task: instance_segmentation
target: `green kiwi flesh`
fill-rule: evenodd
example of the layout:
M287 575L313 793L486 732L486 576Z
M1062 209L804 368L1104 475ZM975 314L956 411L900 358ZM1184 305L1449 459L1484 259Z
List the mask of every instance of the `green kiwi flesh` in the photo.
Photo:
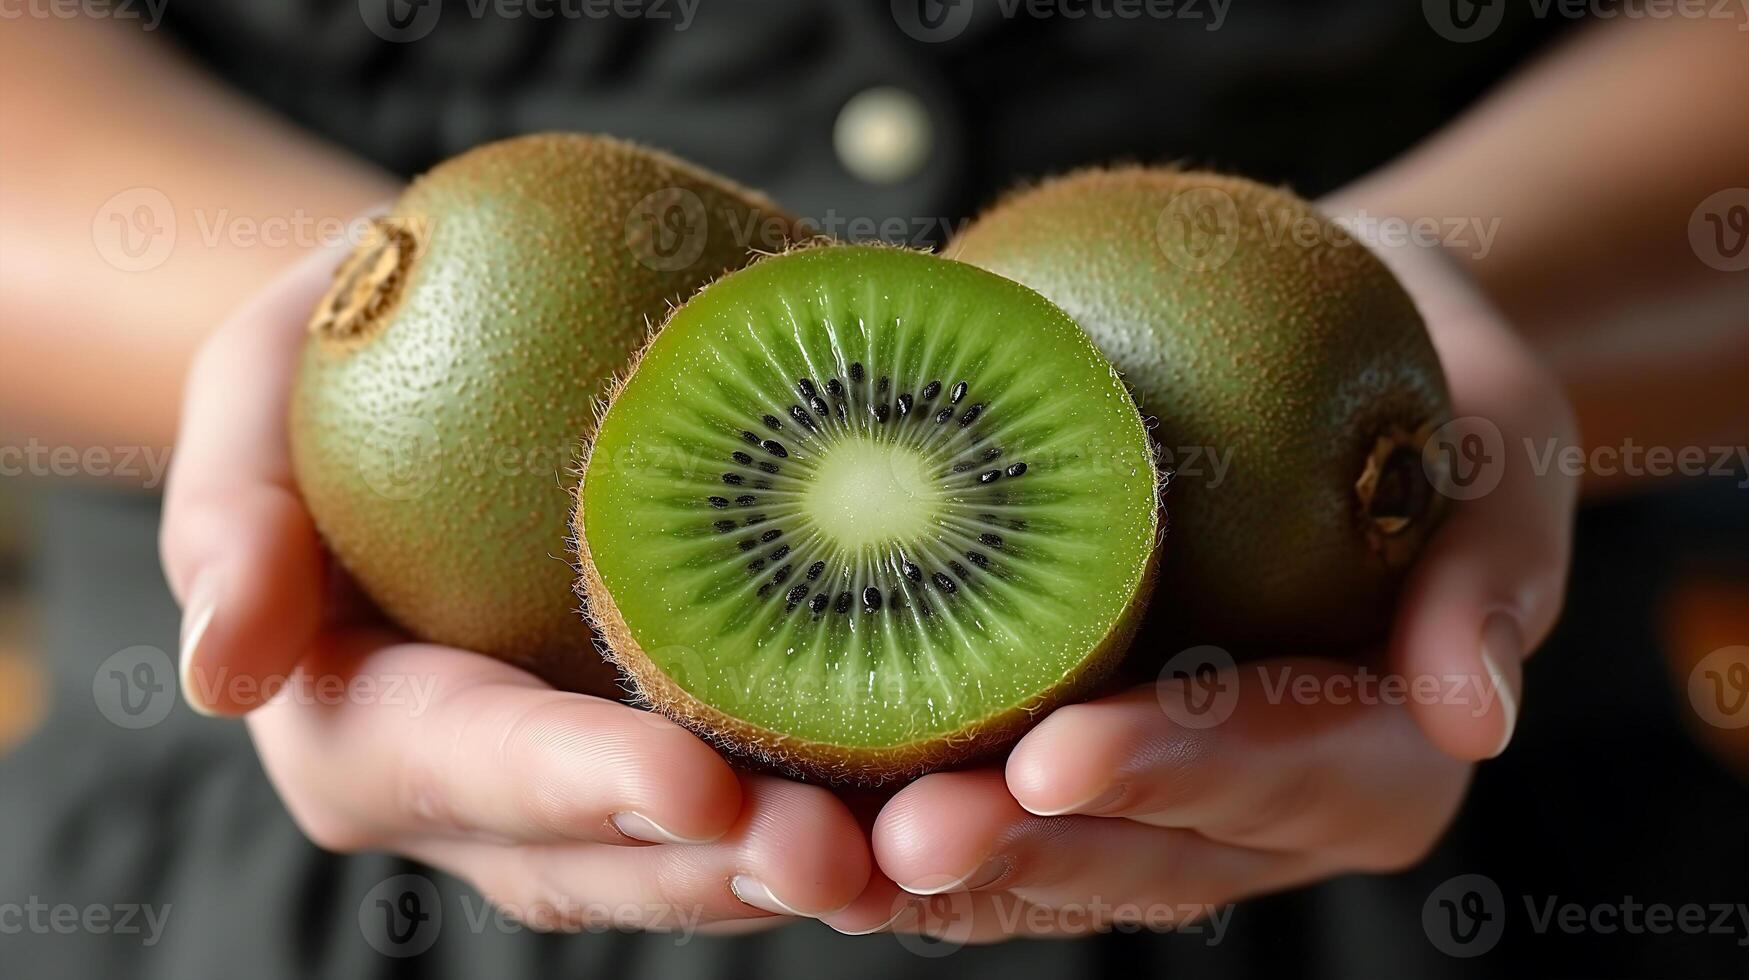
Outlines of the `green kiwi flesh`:
M613 681L576 614L566 550L576 455L600 397L672 305L759 250L781 250L797 230L791 218L744 189L656 152L612 139L551 133L486 144L439 165L416 180L345 264L312 318L292 401L289 435L298 486L328 547L380 608L415 635L530 666L573 687Z
M1163 588L1180 600L1150 622L1150 637L1242 648L1340 649L1375 640L1387 629L1397 583L1443 514L1439 467L1421 453L1431 432L1451 416L1440 361L1411 299L1375 255L1291 193L1230 176L1132 167L1074 173L1012 195L964 230L943 253L1029 285L1071 313L1121 372L1154 425L1163 465L1180 467L1172 483L1173 546L1162 561Z
M822 245L763 260L712 284L675 311L605 410L585 466L576 521L581 594L614 659L649 704L740 755L804 778L867 785L912 776L1005 746L1039 713L1089 690L1121 656L1147 596L1160 520L1156 473L1143 421L1110 366L1068 316L1030 290L974 267L903 249Z

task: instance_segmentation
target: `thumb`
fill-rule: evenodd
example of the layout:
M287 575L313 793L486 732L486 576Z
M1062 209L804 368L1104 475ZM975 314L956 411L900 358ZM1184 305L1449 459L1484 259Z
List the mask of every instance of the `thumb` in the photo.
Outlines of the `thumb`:
M298 662L320 624L326 560L315 527L294 487L285 420L306 318L326 287L335 257L326 251L304 260L231 318L205 345L190 370L176 452L166 491L159 546L167 577L184 610L181 644L181 675L185 700L203 713L242 714L265 702L272 693L263 683L285 675Z
M1454 758L1476 760L1497 756L1512 740L1523 695L1523 661L1550 632L1558 618L1565 589L1578 481L1553 469L1539 473L1520 447L1552 438L1574 441L1568 414L1553 385L1536 390L1538 371L1529 370L1530 388L1487 403L1509 407L1491 420L1476 416L1462 417L1435 435L1434 452L1443 440L1448 446L1488 444L1483 471L1469 474L1469 491L1454 483L1452 513L1420 559L1406 584L1391 644L1392 663L1411 686L1411 713L1431 741ZM1489 376L1484 386L1505 384L1509 370ZM1452 453L1453 470L1473 464Z

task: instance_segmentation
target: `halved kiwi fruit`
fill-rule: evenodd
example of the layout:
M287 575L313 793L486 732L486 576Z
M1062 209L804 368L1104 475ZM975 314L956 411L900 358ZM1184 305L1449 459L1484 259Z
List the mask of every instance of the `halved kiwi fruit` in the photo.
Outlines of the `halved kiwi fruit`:
M515 661L566 687L611 691L614 682L576 614L566 547L575 459L598 400L671 307L720 274L805 236L797 222L757 195L664 154L618 140L588 135L540 134L485 145L443 163L416 180L345 264L312 318L292 401L289 436L299 488L328 546L379 607L417 636Z
M1146 597L1161 519L1156 475L1143 421L1109 364L1067 315L1026 287L973 267L916 252L876 246L819 246L768 258L713 283L676 310L604 410L585 466L575 523L583 596L611 654L650 705L738 754L804 778L866 785L914 775L1003 747L1044 710L1088 691L1121 656Z

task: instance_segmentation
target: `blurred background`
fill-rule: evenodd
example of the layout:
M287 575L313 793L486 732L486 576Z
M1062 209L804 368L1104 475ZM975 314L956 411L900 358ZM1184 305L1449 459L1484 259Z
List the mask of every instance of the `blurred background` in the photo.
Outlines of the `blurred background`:
M1677 64L1749 58L1749 12L1736 2L1675 5L1434 0L1192 0L1152 4L938 0L672 0L618 5L354 0L0 0L0 976L409 975L596 975L791 976L831 948L835 973L1041 974L1125 968L1174 976L1749 977L1749 423L1749 114L1749 87L1698 89L1653 70L1620 37L1652 30ZM1224 939L1123 935L1102 946L1026 943L972 950L861 961L848 940L784 930L690 960L591 941L501 934L445 936L442 964L381 954L360 934L356 909L372 886L411 867L389 856L332 857L304 845L271 792L238 724L196 717L173 697L177 619L155 557L157 505L188 359L226 312L434 161L498 137L546 129L603 131L661 147L759 188L836 235L935 246L1013 184L1093 163L1181 161L1286 184L1315 199L1386 165L1565 53L1595 86L1494 107L1557 101L1545 144L1454 155L1473 186L1527 190L1433 203L1443 218L1493 220L1508 203L1578 198L1586 217L1559 251L1504 236L1476 265L1499 301L1570 381L1592 446L1699 448L1707 465L1689 475L1590 467L1564 622L1527 669L1528 706L1512 751L1485 766L1450 837L1421 868L1380 879L1346 879L1242 905ZM159 943L111 930L7 927L30 904L170 904L176 915ZM1615 121L1647 157L1718 152L1713 167L1678 182L1650 168L1640 188L1592 173L1585 160ZM1701 929L1608 929L1609 915L1538 929L1527 910L1550 897L1591 911L1646 903L1709 909ZM1479 893L1506 925L1473 946L1430 913L1445 894ZM1653 289L1609 263L1631 253L1634 270L1672 269ZM1655 123L1698 117L1685 145ZM132 696L109 691L112 675L140 679ZM1544 276L1514 276L1529 253Z

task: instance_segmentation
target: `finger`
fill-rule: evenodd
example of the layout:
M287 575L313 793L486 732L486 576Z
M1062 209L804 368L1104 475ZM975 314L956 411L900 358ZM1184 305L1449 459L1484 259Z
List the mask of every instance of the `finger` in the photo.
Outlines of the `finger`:
M871 874L868 886L844 909L821 917L825 923L843 935L860 936L891 931L900 926L902 920L915 915L915 895L905 891L876 868Z
M228 321L204 347L191 368L175 456L167 484L160 544L167 578L184 611L180 661L184 692L190 705L206 713L240 714L257 706L235 682L239 677L260 678L288 671L319 626L324 556L314 525L294 488L286 432L287 405L307 317L326 287L337 257L331 249L308 257Z
M410 836L490 839L515 842L698 843L718 839L732 827L740 810L740 783L721 757L693 735L658 716L603 699L552 690L527 673L480 655L431 646L408 645L365 652L378 638L355 633L342 642L328 635L319 643L273 702L250 716L252 733L272 777L295 815L315 841L338 851L391 845Z
M1014 748L1005 770L1006 787L1020 806L1039 815L1079 814L1126 818L1156 826L1192 829L1219 842L1277 851L1319 851L1361 868L1395 867L1417 860L1453 816L1467 781L1467 766L1430 746L1403 703L1409 694L1383 689L1378 676L1321 660L1282 660L1233 667L1218 678L1234 699L1230 716L1206 727L1190 727L1177 720L1197 717L1170 707L1184 692L1174 685L1139 688L1111 698L1064 708L1051 714Z
M1484 438L1495 455L1470 480L1500 478L1497 486L1477 497L1455 501L1451 515L1419 559L1406 585L1391 642L1391 662L1404 676L1439 684L1457 696L1414 701L1413 712L1430 741L1458 759L1477 760L1498 755L1510 743L1522 701L1522 661L1546 636L1558 616L1564 589L1579 481L1552 466L1539 474L1523 447L1575 444L1571 418L1552 382L1517 341L1498 326L1480 324L1459 350L1441 352L1447 357L1458 427L1498 428L1498 439Z
M713 923L788 917L819 917L846 907L865 889L871 867L866 841L854 818L832 794L822 789L767 776L745 776L742 791L745 806L738 820L716 843L694 847L614 848L597 845L497 846L475 842L444 842L429 856L473 881L496 903L516 914L519 910L614 909L621 924L667 931Z
M1243 896L1284 886L1318 870L1319 856L1264 851L1217 842L1189 830L1149 827L1137 823L1076 816L1041 818L1022 809L1007 792L1000 772L984 770L931 775L909 786L894 798L877 823L873 844L880 869L911 892L927 895L1000 890L1046 908L1074 908L1109 925L1113 916L1129 916L1171 905L1187 918Z

